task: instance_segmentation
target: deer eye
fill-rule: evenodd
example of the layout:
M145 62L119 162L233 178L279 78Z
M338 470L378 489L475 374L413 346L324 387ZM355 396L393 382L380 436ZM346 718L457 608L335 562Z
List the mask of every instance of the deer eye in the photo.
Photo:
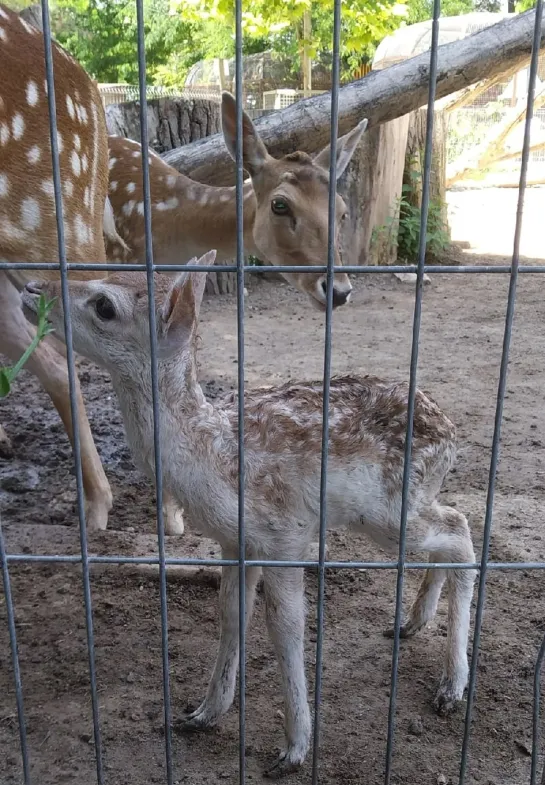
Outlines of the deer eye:
M345 212L341 217L341 221L346 221L348 217L348 212Z
M116 315L114 307L112 303L108 298L104 296L100 296L94 303L96 313L101 320L108 321L114 319Z
M274 214L282 216L287 215L291 212L289 206L286 201L280 198L274 198L271 203L271 208Z

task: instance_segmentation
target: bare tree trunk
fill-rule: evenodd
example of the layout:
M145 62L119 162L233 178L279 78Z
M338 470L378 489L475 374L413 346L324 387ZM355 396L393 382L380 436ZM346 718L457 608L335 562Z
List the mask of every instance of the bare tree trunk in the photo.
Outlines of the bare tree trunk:
M421 207L427 116L427 108L421 108L412 114L409 122L404 179L404 184L410 186L411 190L407 194L409 202L419 208ZM432 145L432 156L430 178L430 204L437 203L441 206L440 214L441 228L450 236L446 198L446 148L448 124L448 116L444 110L435 112Z
M533 10L502 21L466 38L440 46L438 52L437 100L486 78L491 79L511 66L523 66L528 62L531 51L535 14ZM365 77L341 88L339 98L339 135L346 133L364 117L369 118L369 125L373 126L404 115L426 104L428 95L429 63L429 51L380 71L372 72ZM324 94L295 103L283 110L257 119L256 126L270 152L275 156L302 149L310 153L317 151L329 142L331 95ZM234 167L221 136L217 135L198 145L191 145L165 153L165 160L175 168L201 181L219 185L234 183ZM542 35L545 34L545 17L542 23Z
M162 98L148 101L147 109L148 133L151 147L161 153L189 144L219 132L221 128L220 105L215 101L198 99ZM139 101L108 105L105 110L108 133L140 141Z

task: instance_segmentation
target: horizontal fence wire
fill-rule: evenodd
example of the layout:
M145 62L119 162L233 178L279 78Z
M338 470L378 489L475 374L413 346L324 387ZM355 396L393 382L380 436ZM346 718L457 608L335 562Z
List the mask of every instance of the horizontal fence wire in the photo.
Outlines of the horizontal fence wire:
M424 274L510 274L512 265L458 265L454 266L432 265L425 265L423 269ZM417 273L418 267L413 265L368 266L343 265L333 267L334 272L358 275L372 274ZM247 265L243 267L244 273L254 274L287 273L327 273L327 265L302 266L298 265L269 265L259 266ZM67 265L68 271L125 272L129 271L146 272L147 268L144 264L94 263L72 263ZM153 271L158 273L189 272L239 272L236 265L159 265L153 265ZM22 262L6 263L0 262L0 270L42 270L59 271L58 263L26 263ZM545 265L519 265L519 274L545 274Z
M160 426L160 403L157 354L157 333L153 263L152 216L149 172L147 111L146 94L146 72L143 0L136 0L137 20L137 46L140 102L139 111L141 138L141 155L143 186L146 271L148 295L148 310L151 364L150 368L152 397L154 461L155 470L154 474L156 495L156 514L158 538L160 601L163 700L163 710L167 785L173 785L172 744L172 726L169 669L167 589L165 557L165 538L163 508L163 483Z
M486 578L489 570L543 570L545 562L496 562L488 560L493 518L494 489L501 442L501 429L518 274L545 273L545 264L520 264L520 239L530 140L530 128L538 62L543 0L537 1L513 252L511 265L425 265L425 256L433 118L433 111L428 112L425 152L419 257L417 265L365 266L334 265L335 168L337 139L341 2L334 0L333 75L331 105L331 144L328 250L326 265L244 265L243 237L242 0L235 2L236 94L236 202L237 248L236 264L207 266L185 265L155 265L153 261L149 164L147 155L142 154L146 264L71 263L67 260L64 235L51 36L48 0L41 0L59 255L58 263L0 262L0 270L51 270L60 272L63 305L68 305L68 278L70 271L142 271L147 273L151 351L151 372L153 403L155 473L158 537L158 557L92 556L88 553L73 345L69 307L64 312L80 539L80 555L8 554L0 527L0 558L13 667L24 782L31 785L21 671L17 647L16 622L8 565L23 563L81 563L95 752L97 784L104 785L90 581L90 565L159 565L166 772L166 785L173 785L168 639L167 568L186 566L238 568L239 588L239 777L241 785L245 784L245 658L246 632L245 573L248 567L308 568L318 571L317 631L312 766L312 785L318 784L324 625L325 573L326 569L397 570L395 615L385 772L385 785L392 779L403 584L405 570L477 569L479 573L475 627L458 785L466 783L472 717L476 692L477 668L486 593ZM510 278L490 462L482 553L479 561L462 563L410 562L404 557L412 435L424 274L508 274ZM238 517L238 559L205 559L166 557L163 512L156 327L154 307L154 272L236 272L237 278L239 512ZM327 508L328 404L331 364L332 278L337 271L356 275L406 273L416 274L402 504L398 559L387 561L338 561L326 559ZM324 350L324 370L320 504L319 551L318 560L252 560L246 558L244 504L244 275L274 273L326 273L327 289ZM530 785L537 785L538 771L541 674L545 650L545 637L537 658L534 677L531 776ZM139 83L140 99L146 96L143 0L136 0ZM439 0L434 0L428 106L433 107L438 39ZM142 152L148 147L145 99L140 101ZM540 782L545 785L545 769Z
M398 570L399 561L339 561L326 559L323 566L328 569L355 569ZM35 555L34 554L7 554L5 558L6 562L81 563L81 555ZM102 556L88 556L88 563L107 564L137 564L158 565L162 562L158 557L116 556L118 555ZM164 561L167 566L238 566L238 559L217 559L166 557ZM245 565L252 567L287 567L316 568L321 564L318 560L273 560L245 559ZM463 562L459 563L445 562L410 562L404 561L404 570L441 569L476 569L480 567L480 562ZM545 562L488 562L488 569L499 570L534 570L545 569Z

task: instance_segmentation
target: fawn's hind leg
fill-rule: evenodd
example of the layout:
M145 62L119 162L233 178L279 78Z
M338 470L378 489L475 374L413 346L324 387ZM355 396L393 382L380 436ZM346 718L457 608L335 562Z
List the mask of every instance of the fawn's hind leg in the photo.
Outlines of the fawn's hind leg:
M442 569L427 569L416 597L400 630L400 637L404 639L412 637L430 621L434 618L443 585L447 577L447 571ZM429 562L440 562L439 553L432 551L429 555ZM394 638L394 628L389 628L383 632L386 637Z
M448 607L447 638L444 668L434 702L436 710L441 714L447 714L454 710L458 702L462 699L467 682L469 669L467 653L470 619L470 611L476 574L474 569L453 569L446 570L446 581L448 593ZM438 562L475 562L475 555L467 518L456 509L434 503L426 516L430 525L428 534L423 544L426 549L434 553Z
M439 713L446 714L454 710L463 696L469 672L467 652L470 618L470 610L476 573L474 569L427 570L417 596L402 630L402 637L408 637L413 634L434 616L443 583L446 579L448 594L448 614L446 651L443 671L434 704ZM408 548L428 551L431 560L440 563L474 563L475 556L467 518L457 510L434 502L430 507L408 522Z

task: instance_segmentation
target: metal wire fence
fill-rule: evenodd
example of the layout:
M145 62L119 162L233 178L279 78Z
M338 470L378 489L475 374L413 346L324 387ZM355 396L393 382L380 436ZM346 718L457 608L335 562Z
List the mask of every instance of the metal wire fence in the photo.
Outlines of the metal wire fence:
M158 557L90 556L88 552L75 386L74 355L69 307L63 308L72 414L81 555L42 555L7 552L0 527L0 555L14 677L24 782L28 785L32 782L27 742L23 694L17 646L17 633L9 571L10 565L23 562L80 563L82 567L97 785L107 782L104 772L94 647L92 601L89 570L91 564L159 564L165 755L165 783L173 785L175 777L172 752L166 565L237 566L239 575L239 620L246 618L245 575L249 567L312 567L318 569L318 587L314 727L311 782L315 785L319 782L319 770L326 568L396 570L397 576L394 635L384 781L388 785L392 780L403 589L405 572L409 569L479 569L472 659L458 785L466 783L487 575L489 570L545 569L545 562L490 562L488 557L493 518L494 495L513 320L519 273L545 273L545 266L520 266L519 250L530 139L530 129L542 24L542 0L537 1L515 235L511 265L490 267L481 265L450 267L425 265L426 234L432 146L433 112L428 113L418 264L411 267L343 267L343 271L357 274L416 271L416 280L404 463L398 560L379 562L326 560L327 511L326 506L333 297L336 154L339 107L339 61L342 2L334 0L333 59L333 88L331 92L331 160L329 178L329 226L327 266L319 267L275 267L278 272L325 272L327 277L319 527L319 557L314 561L247 560L245 537L244 387L244 272L259 274L263 268L244 265L243 229L242 86L242 0L235 0L236 63L236 195L237 251L236 265L229 268L237 273L238 381L238 559L166 558L163 513L156 319L154 308L154 271L204 270L216 268L154 265L146 113L146 100L140 102L146 245L146 265L118 265L68 264L65 250L53 67L48 0L42 0L42 10L58 238L60 263L12 264L15 269L60 269L63 303L68 306L68 271L88 269L113 270L146 269L149 294L149 331L151 343L155 473L158 537ZM424 273L461 274L509 274L509 286L490 462L482 554L478 563L450 563L408 562L405 555L411 460ZM239 778L241 785L247 781L245 756L246 632L244 623L239 623L240 664L239 687ZM533 702L533 740L530 785L538 782L541 670L545 652L545 638L536 660ZM433 106L435 95L440 0L434 0L433 34L430 55L428 105ZM138 21L139 92L142 99L146 96L143 1L136 0ZM10 265L1 262L0 270Z

